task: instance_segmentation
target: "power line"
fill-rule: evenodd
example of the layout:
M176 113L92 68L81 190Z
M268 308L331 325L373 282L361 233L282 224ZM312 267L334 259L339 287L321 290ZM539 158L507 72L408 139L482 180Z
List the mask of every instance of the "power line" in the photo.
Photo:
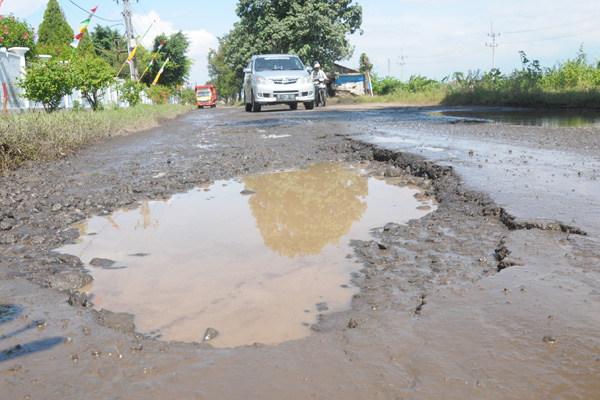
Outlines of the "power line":
M580 31L579 32L571 33L542 39L530 40L507 42L504 44L521 44L534 43L554 40L566 38L576 36L583 34L590 33L598 31L600 31L600 27L594 27L589 29Z
M103 18L95 14L94 13L94 17L108 22L122 22L119 20L112 20ZM88 14L90 10L85 9L77 4L73 1L71 0L67 0L71 3L83 11L87 12Z
M517 31L501 32L504 34L515 34L535 32L546 30L552 30L563 27L575 25L579 25L585 22L593 21L597 21L599 15L595 15L592 17L581 20L573 22L567 23L551 26L533 29L523 30Z

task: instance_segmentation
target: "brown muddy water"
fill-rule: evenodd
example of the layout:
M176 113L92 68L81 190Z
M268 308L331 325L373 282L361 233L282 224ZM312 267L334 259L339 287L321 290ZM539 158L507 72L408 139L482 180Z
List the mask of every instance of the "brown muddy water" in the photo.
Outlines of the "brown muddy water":
M259 342L271 345L308 336L319 314L348 309L353 295L359 291L351 284L351 275L363 266L350 257L349 238L370 240L369 229L391 221L402 222L422 217L436 207L431 202L415 199L416 189L398 186L395 182L366 177L360 168L323 163L301 170L251 176L239 180L221 181L160 201L146 201L135 209L125 209L109 215L95 217L78 226L81 236L78 243L65 246L59 251L78 256L88 267L94 279L90 292L97 307L134 314L137 331L160 339L200 342L209 327L219 332L210 342L214 347L231 347Z

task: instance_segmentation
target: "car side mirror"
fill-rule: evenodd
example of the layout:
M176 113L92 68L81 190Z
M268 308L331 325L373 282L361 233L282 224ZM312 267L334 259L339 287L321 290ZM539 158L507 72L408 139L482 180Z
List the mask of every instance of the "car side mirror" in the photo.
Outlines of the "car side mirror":
M251 69L249 68L245 68L244 67L243 72L247 74L251 73Z
M314 69L312 67L308 66L307 65L306 69L309 73L310 72Z

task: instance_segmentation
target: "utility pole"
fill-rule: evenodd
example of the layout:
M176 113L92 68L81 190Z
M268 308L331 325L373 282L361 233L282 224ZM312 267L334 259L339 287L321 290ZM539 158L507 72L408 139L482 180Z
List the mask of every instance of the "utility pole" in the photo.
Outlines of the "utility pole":
M401 60L401 62L397 64L401 66L401 82L405 81L404 80L403 77L404 71L405 61L404 61L407 56L404 56L401 48L401 54L399 57Z
M500 33L497 34L493 32L493 26L492 22L490 23L491 27L491 31L492 32L487 35L492 38L492 44L490 44L486 43L486 46L491 47L493 52L493 63L492 70L495 70L495 50L498 45L496 42L496 37L501 35L500 34Z
M123 17L124 15L127 37L127 50L129 55L135 46L134 44L132 47L133 31L131 17L130 0L122 0L124 6ZM130 68L130 76L132 80L138 80L137 63L137 59L135 55L131 61L132 61L129 66ZM119 0L115 0L118 5Z

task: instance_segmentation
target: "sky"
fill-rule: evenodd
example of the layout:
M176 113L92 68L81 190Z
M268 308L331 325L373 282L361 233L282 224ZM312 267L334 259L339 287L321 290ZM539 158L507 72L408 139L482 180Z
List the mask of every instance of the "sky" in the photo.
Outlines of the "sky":
M539 60L542 67L553 67L556 63L574 59L582 45L590 63L600 56L600 0L354 0L363 8L362 36L357 33L348 37L354 48L354 54L350 60L340 60L339 64L357 69L360 54L365 53L370 59L378 76L391 76L407 81L412 74L440 80L456 72L487 71L495 67L505 74L522 67L519 52L523 50L530 60ZM130 0L135 33L140 35L153 25L142 44L149 48L155 36L165 32L167 36L180 30L187 35L191 43L188 56L194 63L189 78L192 85L205 83L209 79L206 64L209 48L218 49L218 38L227 33L239 19L236 14L237 0L179 0L175 1L155 0ZM108 0L58 0L69 24L76 32L94 6L99 6L88 28L92 29L98 24L125 32L122 1ZM4 0L0 6L0 14L13 14L37 29L42 21L48 0ZM315 60L303 60L312 64Z

